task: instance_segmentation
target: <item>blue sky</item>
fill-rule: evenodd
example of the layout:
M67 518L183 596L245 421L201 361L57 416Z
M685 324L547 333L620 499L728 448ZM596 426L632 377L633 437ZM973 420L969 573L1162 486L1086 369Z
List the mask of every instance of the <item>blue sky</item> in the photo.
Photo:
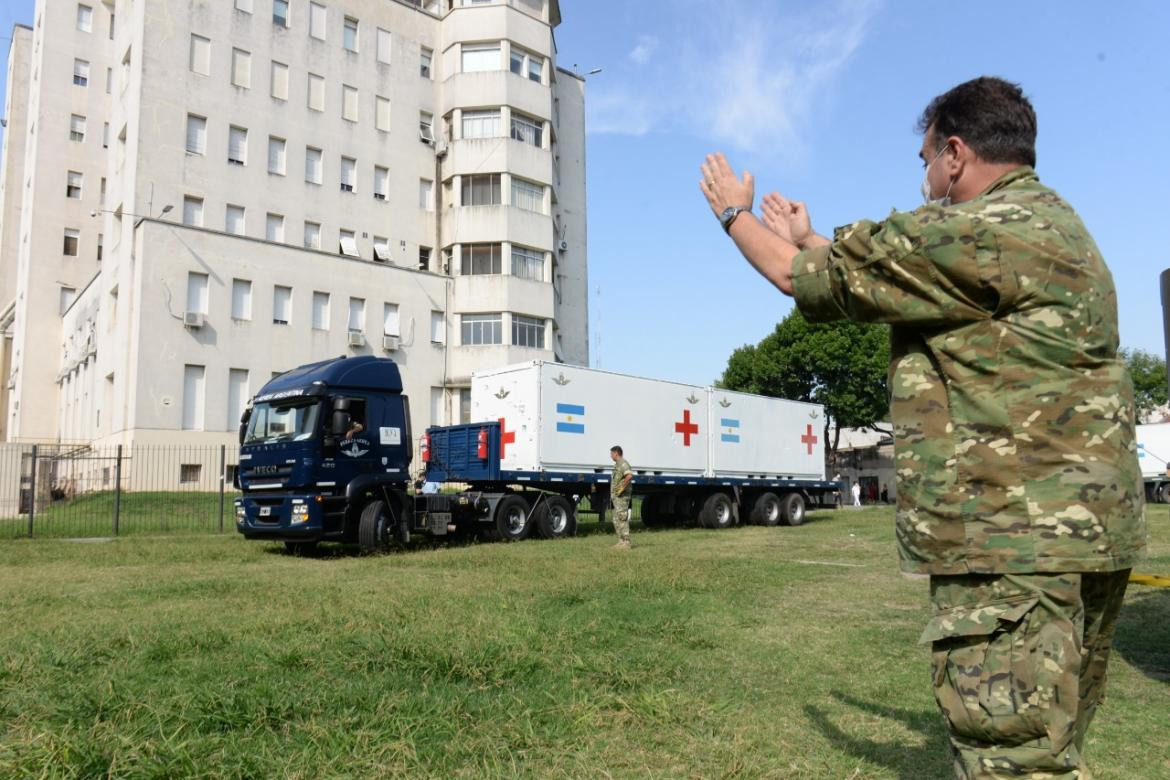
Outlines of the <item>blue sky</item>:
M1170 26L1170 2L1131 0L1122 3L984 0L978 4L912 0L835 0L746 3L727 0L562 0L563 23L557 32L559 66L604 70L587 81L590 291L593 364L607 369L698 383L716 380L733 348L762 339L793 305L753 272L718 228L697 188L698 166L707 151L723 149L738 169L751 169L761 191L774 189L807 203L817 231L919 205L921 174L914 123L929 98L968 78L988 73L1021 82L1039 115L1038 168L1042 179L1070 200L1093 233L1115 276L1119 295L1122 345L1162 353L1158 272L1170 266L1166 227L1170 222L1170 69L1162 53ZM0 1L0 35L7 35L14 21L32 22L32 0Z

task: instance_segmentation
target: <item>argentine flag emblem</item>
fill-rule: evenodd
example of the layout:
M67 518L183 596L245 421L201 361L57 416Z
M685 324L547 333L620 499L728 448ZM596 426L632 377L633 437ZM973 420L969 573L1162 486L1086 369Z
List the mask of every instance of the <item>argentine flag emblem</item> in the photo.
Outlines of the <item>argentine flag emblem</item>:
M556 427L557 432L579 434L585 434L584 416L586 408L582 405L556 403L557 420Z
M725 418L721 418L720 422L721 432L721 441L731 443L740 443L740 438L739 434L740 424L739 419Z

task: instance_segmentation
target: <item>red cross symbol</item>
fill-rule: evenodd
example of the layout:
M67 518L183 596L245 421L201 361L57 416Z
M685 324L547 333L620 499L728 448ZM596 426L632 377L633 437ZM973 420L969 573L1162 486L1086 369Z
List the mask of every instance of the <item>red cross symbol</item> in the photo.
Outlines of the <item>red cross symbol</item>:
M683 420L675 423L675 431L682 434L684 438L684 446L690 446L690 436L698 434L699 430L698 425L691 422L689 409L684 409Z
M808 424L806 434L802 435L800 441L807 445L807 454L813 454L813 447L818 441L817 437L813 432L812 424Z
M500 430L500 459L503 460L506 455L506 445L515 442L515 431L506 432L506 428L505 417L499 418Z

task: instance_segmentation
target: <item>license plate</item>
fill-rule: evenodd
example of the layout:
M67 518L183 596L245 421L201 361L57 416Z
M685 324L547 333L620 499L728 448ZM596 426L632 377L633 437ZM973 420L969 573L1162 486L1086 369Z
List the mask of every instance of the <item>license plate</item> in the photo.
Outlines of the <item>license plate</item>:
M272 515L272 508L267 506L259 507L259 516L265 517Z

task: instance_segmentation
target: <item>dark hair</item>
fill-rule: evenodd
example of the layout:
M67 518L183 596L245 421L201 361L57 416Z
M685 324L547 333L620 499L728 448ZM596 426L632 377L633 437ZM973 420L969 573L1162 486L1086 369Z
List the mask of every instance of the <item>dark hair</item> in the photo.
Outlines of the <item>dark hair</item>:
M983 160L990 163L1015 163L1034 166L1036 161L1035 144L1037 123L1034 109L1018 85L995 77L980 77L961 84L934 98L925 109L918 121L918 132L932 134L939 148L948 136L959 136Z
M615 444L610 450L612 452L616 452L620 456L624 456L624 454L621 446Z

